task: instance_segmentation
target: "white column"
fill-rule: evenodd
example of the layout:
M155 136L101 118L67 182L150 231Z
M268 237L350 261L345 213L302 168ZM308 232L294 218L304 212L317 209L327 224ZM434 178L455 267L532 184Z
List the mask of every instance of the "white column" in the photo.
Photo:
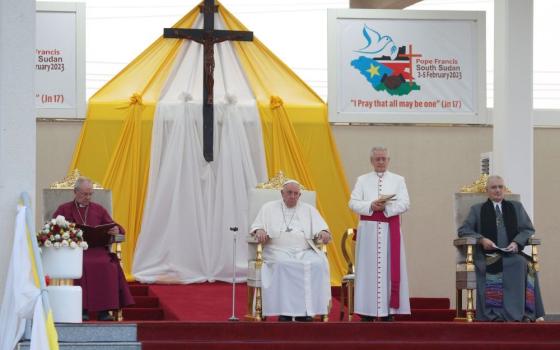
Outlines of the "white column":
M27 191L33 200L35 196L36 168L36 124L33 91L34 79L35 20L35 0L0 0L0 7L0 237L2 241L0 245L0 301L4 292L4 284L13 241L13 232L18 199L22 191Z
M533 0L495 0L494 23L495 27L494 48L494 98L493 121L493 172L504 177L507 186L515 193L520 193L522 201L529 215L533 216L534 149L533 142Z

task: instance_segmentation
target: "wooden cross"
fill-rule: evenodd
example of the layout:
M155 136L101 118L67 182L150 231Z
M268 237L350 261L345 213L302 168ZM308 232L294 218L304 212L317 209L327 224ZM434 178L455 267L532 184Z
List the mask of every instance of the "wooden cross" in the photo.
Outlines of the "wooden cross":
M203 72L203 155L207 162L213 161L213 127L214 123L213 108L213 90L214 80L213 73L215 65L214 54L214 44L228 40L237 41L253 41L253 32L241 31L214 30L214 14L218 9L213 0L204 0L204 4L199 5L204 17L204 29L164 28L164 38L188 39L204 45L203 56L204 67Z

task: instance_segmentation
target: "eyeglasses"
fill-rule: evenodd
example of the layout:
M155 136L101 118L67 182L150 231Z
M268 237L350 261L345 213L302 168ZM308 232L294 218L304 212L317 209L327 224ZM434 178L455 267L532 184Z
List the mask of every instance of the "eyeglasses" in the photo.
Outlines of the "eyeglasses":
M92 192L88 192L79 191L75 192L77 193L84 196L92 196L93 194L93 190Z

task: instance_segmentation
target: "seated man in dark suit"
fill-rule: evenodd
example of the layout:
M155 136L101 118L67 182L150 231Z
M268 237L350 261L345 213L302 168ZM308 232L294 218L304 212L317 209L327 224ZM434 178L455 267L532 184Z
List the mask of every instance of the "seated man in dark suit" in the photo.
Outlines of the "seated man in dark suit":
M458 230L459 237L470 236L478 238L479 248L475 252L475 260L477 283L477 292L476 319L482 321L520 321L531 322L544 316L544 310L541 297L537 273L532 269L529 259L522 251L528 240L534 233L534 229L530 219L520 202L514 201L505 201L504 196L504 180L498 176L489 176L487 184L488 201L471 206L467 219Z
M81 279L76 280L76 285L82 286L83 300L83 319L88 320L88 311L98 312L98 320L110 321L115 319L107 311L115 310L134 303L133 299L117 256L109 251L108 246L90 247L83 254L83 273ZM66 220L80 225L95 226L114 222L107 210L100 205L91 201L93 190L92 181L81 176L76 182L74 188L75 197L73 201L62 204L54 213L53 217L60 215L65 216ZM125 230L118 223L106 233L111 235L124 234Z

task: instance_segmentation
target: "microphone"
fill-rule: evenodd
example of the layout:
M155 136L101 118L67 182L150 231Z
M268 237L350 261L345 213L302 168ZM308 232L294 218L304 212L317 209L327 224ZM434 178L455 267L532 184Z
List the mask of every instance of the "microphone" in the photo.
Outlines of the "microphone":
M235 314L235 310L236 280L236 249L237 235L238 227L234 226L235 227L230 227L229 230L233 232L233 276L232 303L232 314L230 318L227 320L232 321L239 321Z

